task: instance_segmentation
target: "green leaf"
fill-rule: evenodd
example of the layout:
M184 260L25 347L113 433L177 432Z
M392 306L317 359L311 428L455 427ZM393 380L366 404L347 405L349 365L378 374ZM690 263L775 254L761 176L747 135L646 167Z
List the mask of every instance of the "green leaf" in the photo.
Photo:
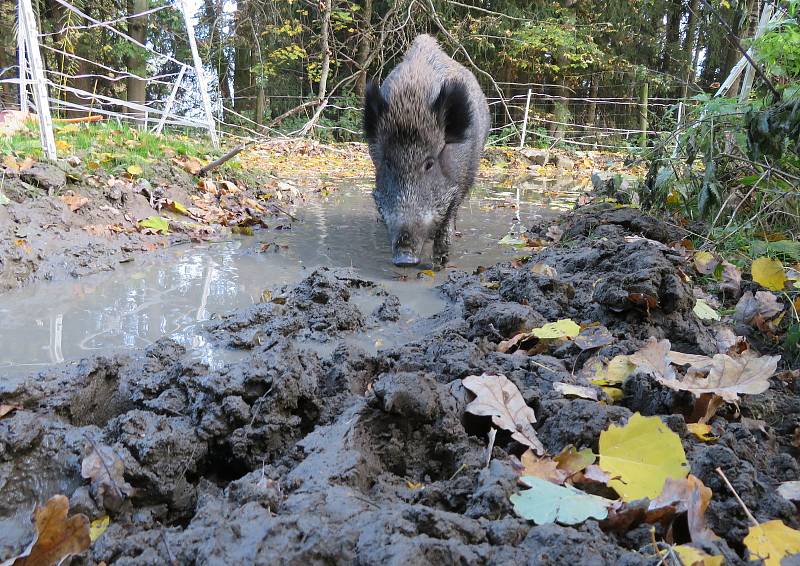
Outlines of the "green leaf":
M601 520L608 516L608 507L612 502L604 498L588 494L569 486L560 486L545 480L532 476L522 476L521 481L531 487L519 493L511 495L510 499L517 514L540 525L556 522L566 525L573 525L581 523L590 518Z
M169 234L169 223L168 219L158 216L152 216L139 221L139 226L143 228L148 228L153 230L162 234Z
M760 256L770 254L781 255L795 260L800 261L800 241L790 240L782 240L770 242L766 241L757 240L750 243L750 250L753 255Z
M11 202L10 199L1 192L0 193L0 206L3 206L8 204Z
M693 309L695 315L702 320L721 320L720 314L713 308L703 299L697 299L696 303Z

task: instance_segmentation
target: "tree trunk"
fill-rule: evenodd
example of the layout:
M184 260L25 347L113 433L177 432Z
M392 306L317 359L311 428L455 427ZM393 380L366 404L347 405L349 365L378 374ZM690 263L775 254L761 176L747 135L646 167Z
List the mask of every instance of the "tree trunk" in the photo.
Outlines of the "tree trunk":
M323 55L318 92L318 97L321 102L327 94L327 83L330 67L331 50L330 49L330 24L332 9L332 0L325 0L324 6L324 10L322 14L321 41L320 39L322 55Z
M220 94L224 99L227 98L230 102L231 108L234 104L234 94L231 86L230 67L230 63L224 49L225 45L222 28L223 2L221 1L217 4L212 0L204 0L205 9L208 20L209 33L211 37L210 45L218 45L218 52L214 58L220 86Z
M127 61L127 72L143 77L146 75L147 54L142 48L132 46ZM147 81L134 77L128 77L126 81L127 91L127 101L135 103L144 104L146 100L146 91ZM147 22L147 16L140 16L128 20L128 35L140 43L144 44L146 40ZM140 13L148 9L149 0L127 0L128 14ZM137 120L144 120L145 116L144 112L128 109L128 113Z
M266 100L264 88L260 85L257 89L257 95L255 109L255 115L254 120L258 126L263 125L263 121L265 113L266 107Z
M680 99L686 99L688 92L688 86L694 76L695 52L696 41L697 19L696 15L699 4L699 0L690 0L689 10L686 35L682 49L685 67L684 70L684 81L681 86L680 95Z
M367 74L366 63L370 55L371 49L372 16L373 6L373 0L364 0L363 5L363 17L364 27L362 31L361 39L356 59L359 75L355 87L356 92L362 99L366 90Z

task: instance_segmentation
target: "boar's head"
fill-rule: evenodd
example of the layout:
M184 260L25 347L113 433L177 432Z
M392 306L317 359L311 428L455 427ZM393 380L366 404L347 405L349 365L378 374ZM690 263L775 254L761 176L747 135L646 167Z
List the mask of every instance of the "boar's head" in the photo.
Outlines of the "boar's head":
M419 264L423 244L446 226L459 203L467 165L458 146L466 142L472 116L467 89L461 81L453 80L442 84L435 99L418 84L395 84L386 97L374 82L366 90L363 126L376 172L376 184L373 195L379 212L388 229L395 265L406 266Z

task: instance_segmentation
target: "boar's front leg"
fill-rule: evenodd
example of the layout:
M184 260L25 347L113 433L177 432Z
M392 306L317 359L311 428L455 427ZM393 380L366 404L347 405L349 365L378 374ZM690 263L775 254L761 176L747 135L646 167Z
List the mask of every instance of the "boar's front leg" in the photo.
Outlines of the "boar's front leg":
M453 214L445 220L435 234L433 244L433 256L432 258L434 263L442 266L447 262L450 250L451 241L455 228L455 215Z

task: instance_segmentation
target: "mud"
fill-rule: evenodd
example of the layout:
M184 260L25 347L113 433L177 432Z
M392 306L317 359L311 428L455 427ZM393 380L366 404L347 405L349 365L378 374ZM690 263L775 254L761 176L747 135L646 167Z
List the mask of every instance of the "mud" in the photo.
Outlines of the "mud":
M665 245L683 234L635 210L601 206L581 209L559 221L564 232L561 242L534 255L530 261L547 263L558 271L555 278L539 275L505 262L476 274L453 270L439 289L446 304L440 312L416 322L412 342L371 351L349 340L367 327L394 319L402 301L387 291L376 293L379 303L368 313L357 305L359 293L378 284L350 271L319 268L298 283L271 289L271 300L221 316L205 329L207 340L217 348L235 348L242 357L214 369L199 361L177 342L165 338L145 349L51 368L18 384L0 384L0 401L23 405L0 422L0 561L23 549L32 533L27 518L32 503L66 492L74 508L95 519L110 513L111 526L75 564L401 564L657 564L644 528L624 534L605 533L594 520L575 527L533 525L514 516L508 496L518 489L510 457L523 449L500 431L487 466L488 419L465 416L468 395L459 380L474 373L501 372L514 382L536 414L538 435L550 453L571 444L596 450L600 431L636 412L659 414L681 437L693 472L715 493L708 513L710 527L723 538L716 546L733 564L739 562L748 521L714 470L721 466L758 521L779 518L797 529L797 509L775 493L777 482L800 479L792 432L800 422L800 384L773 379L772 388L741 403L743 415L765 420L767 435L717 416L712 423L720 441L705 445L688 433L679 411L682 398L638 374L627 383L624 398L616 405L565 399L551 388L554 381L587 385L581 370L588 356L575 348L561 347L533 356L497 353L497 343L521 330L560 318L603 323L617 340L599 351L603 355L632 352L650 336L669 338L679 351L713 353L713 329L692 316L692 290L679 275L680 258ZM112 447L125 465L125 479L136 491L119 509L105 509L80 476L80 461L93 444ZM658 307L645 308L627 299L632 292L657 296ZM674 531L675 542L686 542L686 534Z

